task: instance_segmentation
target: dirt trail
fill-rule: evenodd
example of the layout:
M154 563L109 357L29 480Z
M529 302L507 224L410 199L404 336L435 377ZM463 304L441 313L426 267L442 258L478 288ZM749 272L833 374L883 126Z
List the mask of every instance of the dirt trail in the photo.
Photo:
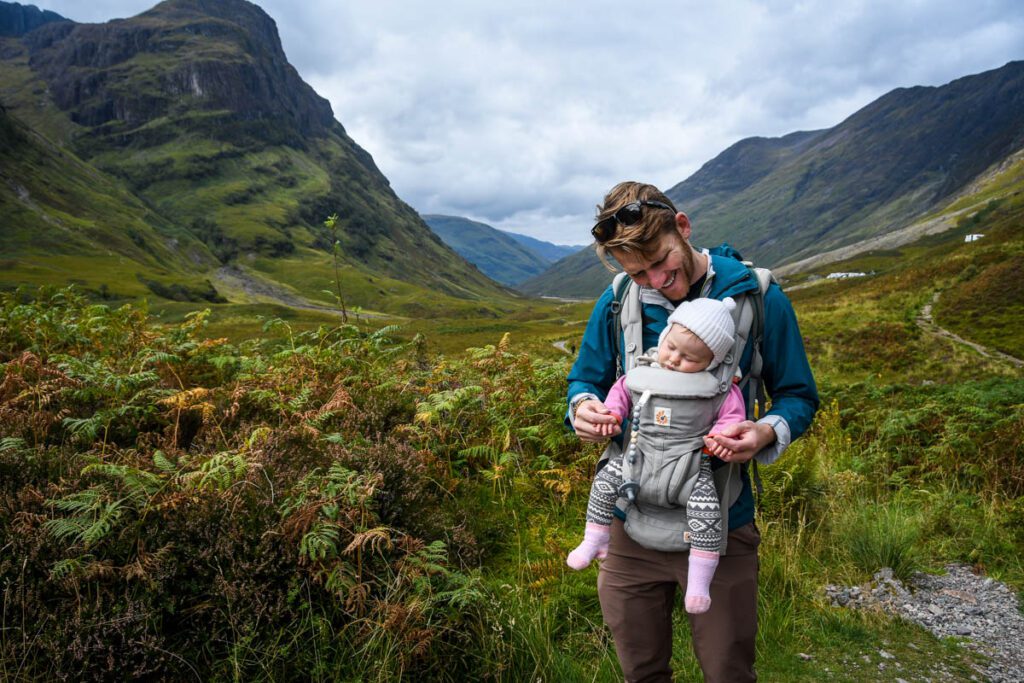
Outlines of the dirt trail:
M1024 366L1024 361L1008 354L1002 352L965 339L954 333L938 326L934 321L932 311L934 305L940 297L940 292L936 292L931 301L923 307L916 321L919 327L929 332L971 347L984 357L1000 359L1010 363L1019 368Z
M293 308L325 313L341 317L342 313L338 307L327 306L315 304L272 283L257 278L239 268L232 266L223 266L216 272L215 279L230 288L240 289L261 302L279 304ZM350 309L349 318L376 318L387 317L382 314L359 311L358 316Z

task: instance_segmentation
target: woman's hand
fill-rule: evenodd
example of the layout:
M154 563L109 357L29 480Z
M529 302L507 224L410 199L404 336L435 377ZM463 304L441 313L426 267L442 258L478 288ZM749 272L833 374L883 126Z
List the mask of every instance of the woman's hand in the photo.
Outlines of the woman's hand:
M574 430L582 441L592 443L600 443L622 432L619 423L619 418L615 415L600 401L596 399L584 401L578 405L573 423Z

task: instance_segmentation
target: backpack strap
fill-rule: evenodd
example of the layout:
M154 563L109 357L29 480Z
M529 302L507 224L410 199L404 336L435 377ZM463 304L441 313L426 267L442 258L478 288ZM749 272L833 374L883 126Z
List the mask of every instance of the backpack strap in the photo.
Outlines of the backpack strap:
M638 287L632 286L632 281L625 272L619 272L613 280L613 297L611 308L613 318L612 333L615 351L616 371L616 380L636 365L638 359L643 353L643 316Z
M615 275L612 285L613 291L613 297L610 307L612 315L612 341L615 354L616 381L624 374L623 367L622 329L624 316L623 305L629 293L639 289L632 286L632 281L624 271ZM622 448L615 440L611 440L600 457L597 464L597 471L601 470L607 463L611 459L622 456ZM628 314L633 315L633 309L629 308ZM637 308L639 308L639 298L637 294ZM642 336L642 324L640 324L640 333ZM628 440L628 434L624 437Z
M762 348L765 322L764 305L764 297L771 283L776 281L770 269L754 267L751 262L743 261L744 265L748 268L758 282L758 294L746 298L751 301L753 312L750 334L750 338L753 343L750 370L740 383L740 389L749 384L746 402L746 412L749 419L757 419L767 412L767 399L762 378L763 363ZM763 494L763 485L759 473L757 461L753 459L751 469L757 495L757 507L759 510Z

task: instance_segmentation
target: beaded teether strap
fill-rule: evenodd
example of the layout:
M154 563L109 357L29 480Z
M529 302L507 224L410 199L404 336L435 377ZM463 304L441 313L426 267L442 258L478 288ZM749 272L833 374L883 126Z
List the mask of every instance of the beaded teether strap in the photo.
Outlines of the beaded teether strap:
M633 407L630 441L626 458L630 466L630 479L623 482L619 490L619 495L624 497L631 503L635 504L640 484L633 478L633 468L637 462L637 445L640 427L640 414L650 397L652 393L647 389Z

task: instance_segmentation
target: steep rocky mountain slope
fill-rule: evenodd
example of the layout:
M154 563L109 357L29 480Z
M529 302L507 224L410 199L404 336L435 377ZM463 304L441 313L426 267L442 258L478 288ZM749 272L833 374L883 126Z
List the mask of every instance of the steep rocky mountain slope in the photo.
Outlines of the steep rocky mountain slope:
M254 277L290 286L308 298L319 299L333 266L330 252L335 238L339 243L345 280L389 278L462 299L500 299L508 294L447 247L393 191L370 157L334 118L329 103L310 88L287 61L273 20L257 6L243 0L169 0L134 18L84 25L65 20L30 21L10 3L0 3L0 100L14 116L105 177L112 178L165 222L188 232L221 263L246 270ZM11 253L23 267L46 268L42 249ZM334 237L323 227L323 220L332 213L339 216ZM96 229L116 241L118 227L101 223ZM387 306L385 287L372 303ZM26 226L7 223L2 229L26 231Z
M57 21L67 21L64 17L54 12L40 9L31 5L24 6L18 3L0 3L0 36L20 36L46 23Z

